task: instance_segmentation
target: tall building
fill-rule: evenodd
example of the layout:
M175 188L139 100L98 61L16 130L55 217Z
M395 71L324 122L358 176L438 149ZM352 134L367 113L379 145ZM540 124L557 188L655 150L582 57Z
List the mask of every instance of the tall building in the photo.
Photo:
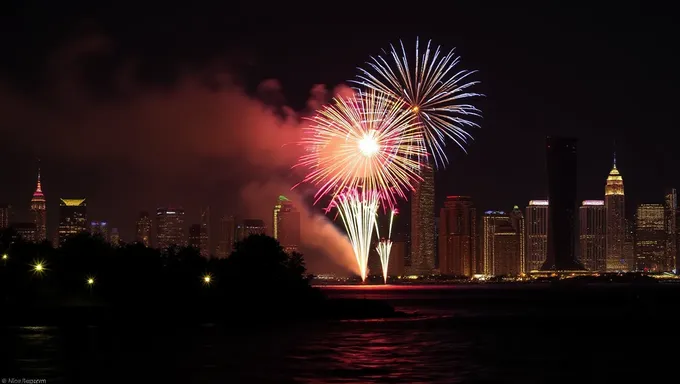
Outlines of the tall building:
M450 275L471 276L477 272L476 260L477 256L477 237L476 210L470 196L448 196L440 212L439 237L439 268L441 274Z
M16 231L16 235L24 241L27 242L36 242L37 236L36 238L37 233L35 223L29 222L24 222L22 223L14 223L10 226Z
M580 263L587 269L591 271L607 271L609 266L607 262L606 253L607 209L603 200L584 200L579 210L579 221L580 229L579 233L580 249ZM621 258L623 248L618 257Z
M266 234L266 227L263 220L259 219L245 219L238 222L236 226L235 237L236 242L240 241L252 235Z
M199 247L199 254L203 257L209 258L211 252L210 233L210 210L209 206L201 209L200 224Z
M46 215L46 200L41 188L41 182L40 169L38 169L37 182L36 190L33 194L31 201L30 209L32 217L32 220L36 227L35 242L44 242L47 238L47 232L46 228L47 224Z
M87 208L86 199L70 199L60 198L59 219L59 224L58 231L59 243L62 244L69 237L79 233L88 231L87 222Z
M11 205L7 204L4 204L0 205L0 229L4 229L9 227L11 212Z
M411 239L411 273L416 275L429 274L433 274L435 265L434 222L434 200L435 196L434 175L434 171L430 165L423 166L421 175L423 179L416 187L412 194L411 207L411 219L412 223L411 228L412 232Z
M218 241L217 256L220 258L224 258L229 256L233 250L234 245L235 241L235 223L236 219L232 216L225 216L220 219L220 228L219 232Z
M664 209L663 204L640 204L637 208L635 220L635 271L661 272L670 270L666 258L665 246L666 244L666 227Z
M111 229L110 236L110 244L115 247L116 247L120 246L120 242L121 242L119 233L118 228L115 228L115 227Z
M182 247L187 245L187 237L185 233L184 222L184 210L181 208L168 208L162 207L157 209L156 216L156 233L157 239L156 244L159 249L166 249L172 246L178 246Z
M200 252L201 240L201 224L193 224L189 227L188 246L194 248Z
M143 244L146 248L151 246L151 220L147 211L142 211L136 223L136 242Z
M606 271L622 271L627 270L627 266L624 253L625 231L625 200L623 179L616 166L616 156L614 155L613 167L610 172L607 178L605 188L606 226Z
M109 242L109 234L108 223L103 221L92 221L90 224L90 232L92 235L96 235L101 237L104 241Z
M508 214L502 211L486 211L482 219L482 238L481 245L484 268L483 273L487 275L508 275L517 276L524 273L525 265L524 222L524 217L516 206L512 213Z
M548 246L548 220L549 204L548 200L531 200L525 210L526 242L526 260L525 271L537 271L541 269L547 258Z
M547 164L549 212L548 217L548 252L546 261L541 270L582 270L583 268L576 259L576 238L577 176L577 139L562 137L548 137L546 158Z
M635 270L635 248L634 244L635 234L635 225L633 220L625 219L625 233L623 251L623 257L625 261L625 267L624 271L631 271Z
M514 267L519 267L519 274L523 274L527 272L526 269L526 229L525 218L521 211L517 205L515 205L510 213L510 220L512 227L516 234L519 240L518 249L519 265L511 264Z
M677 193L675 188L670 188L665 191L664 206L664 214L666 238L665 250L666 254L666 263L665 271L671 271L675 269L677 258L677 228L676 217L678 208L677 201Z
M300 213L295 207L291 201L284 196L279 196L278 201L274 208L273 217L273 235L279 242L286 252L293 252L298 250L300 245L301 220Z

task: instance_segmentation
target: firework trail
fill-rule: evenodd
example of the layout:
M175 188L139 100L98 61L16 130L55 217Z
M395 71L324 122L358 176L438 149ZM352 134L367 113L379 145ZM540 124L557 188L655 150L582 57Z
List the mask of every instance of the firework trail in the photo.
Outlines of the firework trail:
M308 182L318 187L315 197L315 204L325 195L331 195L331 204L338 195L352 190L375 191L385 208L395 206L397 197L406 198L405 190L414 190L414 182L421 180L418 172L420 165L418 160L426 156L425 148L418 144L421 136L417 123L403 101L395 101L373 89L344 98L336 98L332 104L322 107L311 120L310 126L304 130L301 144L306 146L307 153L302 156L296 166L308 167L310 171L302 182Z
M417 39L414 59L410 64L403 42L400 41L401 53L391 44L389 53L385 52L387 59L381 56L373 57L367 64L370 69L359 68L360 73L353 82L390 96L397 103L404 101L411 114L419 124L421 145L425 146L427 152L433 157L437 169L449 163L444 150L447 140L452 140L465 151L465 146L472 137L466 129L480 126L468 119L472 117L481 117L481 111L465 101L480 94L468 92L468 88L480 83L467 78L476 71L459 70L455 68L461 59L454 54L454 49L445 55L438 46L432 50L430 40L421 56L419 40Z
M354 189L337 195L332 204L337 207L339 213L345 225L360 271L362 281L365 281L367 274L367 265L373 231L376 225L377 212L380 203L380 197L378 191L361 191Z
M390 214L390 219L389 224L388 235L386 239L381 239L378 244L376 249L380 259L381 263L384 280L385 283L387 283L388 271L388 267L390 255L392 244L391 237L391 233L394 217L398 213L396 209L393 209ZM376 233L378 234L378 238L380 238L378 227L376 222Z

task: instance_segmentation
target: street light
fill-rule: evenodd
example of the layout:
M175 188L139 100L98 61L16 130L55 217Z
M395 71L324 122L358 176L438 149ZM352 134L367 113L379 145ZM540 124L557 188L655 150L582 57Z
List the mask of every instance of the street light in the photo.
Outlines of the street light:
M29 265L32 267L32 271L34 275L40 275L44 274L47 269L46 267L46 263L42 260L35 260L34 259L33 264Z
M212 281L212 276L208 273L202 277L203 283L205 285L210 285Z

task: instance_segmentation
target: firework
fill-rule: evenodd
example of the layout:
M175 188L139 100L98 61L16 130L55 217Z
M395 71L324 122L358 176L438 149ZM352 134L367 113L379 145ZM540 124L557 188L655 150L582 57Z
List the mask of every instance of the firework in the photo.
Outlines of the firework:
M390 255L392 244L391 237L391 233L393 222L394 217L397 213L397 209L393 209L390 214L390 219L389 223L388 236L386 239L382 239L378 244L376 249L380 259L381 263L384 280L385 284L387 282L388 272L388 267ZM378 237L380 237L378 227L376 224L376 233L378 233Z
M420 140L434 160L437 168L448 163L444 148L447 140L451 140L464 150L468 140L472 138L466 129L479 126L468 118L482 115L479 109L464 102L468 99L480 95L467 90L479 82L467 80L476 71L459 70L455 68L461 59L454 54L454 49L445 55L438 45L432 52L430 40L421 56L419 41L416 40L415 57L410 64L402 41L400 42L401 54L392 44L387 59L381 56L373 57L367 63L370 70L359 68L360 73L354 82L389 96L397 103L404 101L411 114L419 124L420 130Z
M367 274L367 263L373 231L376 225L376 218L380 200L379 192L375 191L360 191L356 188L337 195L333 202L337 209L345 225L359 268L362 281L365 281Z
M417 123L406 107L404 101L394 101L373 89L344 98L336 98L332 104L323 107L311 120L310 126L304 130L302 144L306 146L307 153L301 157L297 166L309 167L310 171L303 181L311 183L318 187L315 204L324 196L331 195L331 202L341 193L358 189L365 191L376 191L385 207L393 207L398 197L406 198L405 191L414 189L414 182L420 180L418 173L420 165L418 161L426 155L425 148L418 144L421 136Z

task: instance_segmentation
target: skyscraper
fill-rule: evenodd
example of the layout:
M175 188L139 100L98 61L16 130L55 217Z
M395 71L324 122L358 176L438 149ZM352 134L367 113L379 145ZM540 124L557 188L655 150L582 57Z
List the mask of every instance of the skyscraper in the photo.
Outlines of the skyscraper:
M667 262L665 249L666 241L666 227L664 210L664 206L660 204L640 204L637 208L635 222L635 271L644 271L657 272L670 271L670 267Z
M200 252L201 238L201 225L199 224L193 224L189 226L188 246L194 248Z
M7 204L4 204L0 205L0 229L4 229L9 227L11 212L11 205Z
M431 274L434 270L435 247L434 240L434 199L435 195L434 178L434 171L430 165L423 166L421 175L423 179L416 187L412 194L411 205L411 219L412 223L411 228L412 232L411 239L411 265L410 269L412 274Z
M440 212L439 237L439 268L441 274L452 275L470 276L477 272L476 262L477 256L477 235L476 210L470 196L448 196Z
M562 137L548 137L546 158L547 164L549 212L548 217L549 222L548 229L548 252L546 261L541 270L582 270L583 268L576 259L575 248L576 233L577 181L577 157L576 153L577 139Z
M613 167L606 180L605 193L606 221L606 271L622 271L628 268L625 258L624 252L625 232L625 200L623 179L616 166L616 156L614 155Z
M115 228L111 228L110 237L110 244L115 247L118 247L120 244L120 237L118 229L118 228L113 227Z
M671 271L675 269L677 256L677 235L676 216L678 207L677 202L677 193L675 188L670 188L665 191L664 208L664 214L666 238L665 253L666 251L666 271Z
M206 258L210 256L211 249L210 244L210 207L206 207L201 209L200 223L199 244L199 251L201 256Z
M274 230L273 232L274 236L279 242L286 252L293 252L298 250L300 245L301 220L300 213L293 204L293 203L284 196L279 196L277 205L275 205L274 210L273 224Z
M232 252L235 241L235 218L232 216L225 216L221 218L220 223L218 241L217 256L220 258L224 258L229 256Z
M159 249L166 249L172 246L186 246L187 242L187 237L185 233L184 222L184 210L181 208L166 208L162 207L157 209L156 216L156 231L157 239L156 244Z
M104 221L92 221L90 224L90 232L92 235L96 235L101 237L104 241L108 242L109 240L109 232L108 223Z
M142 211L136 223L136 242L143 244L146 248L151 246L151 220L147 211Z
M87 208L86 199L69 199L61 198L60 200L58 238L61 245L68 237L88 230L87 223Z
M548 218L549 204L548 200L531 200L526 208L525 224L526 226L526 262L525 271L537 271L541 269L547 258L548 246L547 235L548 237Z
M517 276L524 273L525 263L524 224L524 217L516 206L511 213L507 214L502 211L486 211L482 220L482 243L481 243L483 263L484 267L483 273L487 275L510 275Z
M37 184L36 189L32 196L30 208L32 218L36 228L35 239L36 242L40 242L45 241L47 237L46 224L46 200L41 188L41 180L40 169L39 167L37 177Z
M606 231L607 209L603 200L584 200L579 210L579 221L580 229L579 233L580 247L580 263L587 269L593 271L604 271L608 270L608 266L606 256Z
M266 234L266 227L263 220L259 219L245 219L236 223L235 239L237 242L242 240L252 235Z

